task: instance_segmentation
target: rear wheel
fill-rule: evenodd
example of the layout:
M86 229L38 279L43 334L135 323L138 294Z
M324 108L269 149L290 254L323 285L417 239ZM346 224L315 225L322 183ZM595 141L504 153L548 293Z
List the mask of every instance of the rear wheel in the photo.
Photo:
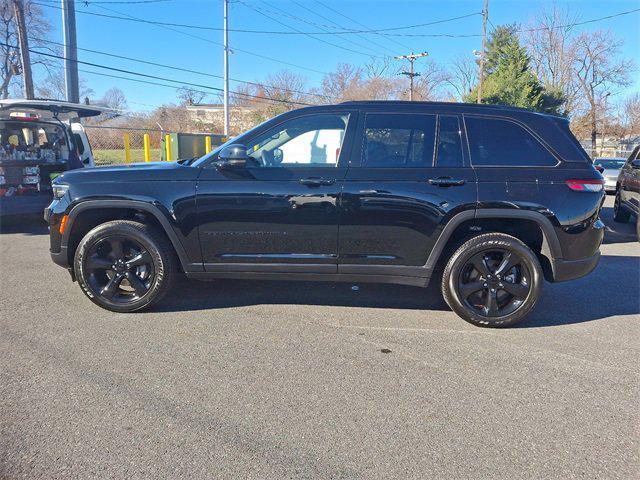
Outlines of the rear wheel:
M622 204L620 196L620 190L618 189L615 196L614 205L614 221L621 223L627 223L630 218L630 212L625 209Z
M117 312L132 312L142 310L149 307L161 299L171 287L176 269L176 262L173 250L164 234L147 225L131 221L111 221L96 227L83 238L76 251L74 261L75 274L83 291L93 302L106 309Z
M462 245L451 257L444 271L442 287L443 297L452 310L465 320L478 326L495 327L504 327L513 325L520 321L532 310L540 295L542 279L542 271L536 255L522 242L514 237L499 233L489 233L473 238Z

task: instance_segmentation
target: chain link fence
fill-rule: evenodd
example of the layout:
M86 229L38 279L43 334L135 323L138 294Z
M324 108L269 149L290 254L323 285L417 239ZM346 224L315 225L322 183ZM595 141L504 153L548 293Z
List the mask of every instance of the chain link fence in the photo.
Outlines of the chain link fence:
M129 142L129 162L145 162L145 134L149 138L149 161L160 161L162 157L162 142L165 134L170 133L156 129L92 126L84 126L91 147L96 165L109 165L127 163L127 157L125 145Z

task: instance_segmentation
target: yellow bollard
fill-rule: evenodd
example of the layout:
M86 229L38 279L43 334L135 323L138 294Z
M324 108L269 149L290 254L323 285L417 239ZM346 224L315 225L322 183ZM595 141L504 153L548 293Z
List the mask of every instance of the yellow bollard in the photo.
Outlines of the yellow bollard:
M130 163L131 161L130 140L130 134L126 132L123 136L124 149L125 159L125 163Z
M145 133L143 137L144 139L144 160L145 162L149 162L151 161L150 154L150 141L149 134Z
M207 154L211 152L211 138L210 136L206 136L205 139L205 153Z
M171 137L168 133L165 136L165 147L166 157L166 161L172 161L171 154Z

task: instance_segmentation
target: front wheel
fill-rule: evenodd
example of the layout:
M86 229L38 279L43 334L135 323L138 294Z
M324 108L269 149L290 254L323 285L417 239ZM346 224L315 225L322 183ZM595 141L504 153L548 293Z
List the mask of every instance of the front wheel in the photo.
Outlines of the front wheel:
M170 289L177 268L176 261L172 247L164 234L149 226L138 222L119 220L99 225L86 234L79 244L74 257L74 270L78 281L84 293L96 304L106 309L122 313L139 311L149 307L161 299Z
M522 320L533 308L540 295L543 276L539 261L533 251L517 238L502 233L489 233L472 238L461 246L450 259L444 271L442 283L443 297L452 310L466 321L479 326L490 327L504 327L511 326Z

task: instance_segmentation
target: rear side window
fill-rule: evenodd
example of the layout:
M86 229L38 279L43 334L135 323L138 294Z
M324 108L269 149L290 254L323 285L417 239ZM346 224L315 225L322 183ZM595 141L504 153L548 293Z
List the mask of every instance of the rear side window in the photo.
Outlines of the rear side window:
M529 132L519 125L511 121L493 118L464 116L469 142L472 165L477 166L553 166L557 164L556 158L535 138Z
M454 116L439 116L438 140L437 145L436 166L441 167L463 167L463 162L462 149L461 130L458 117Z
M367 114L365 121L363 152L363 166L384 168L431 167L433 163L435 136L436 117L432 115L400 114Z

